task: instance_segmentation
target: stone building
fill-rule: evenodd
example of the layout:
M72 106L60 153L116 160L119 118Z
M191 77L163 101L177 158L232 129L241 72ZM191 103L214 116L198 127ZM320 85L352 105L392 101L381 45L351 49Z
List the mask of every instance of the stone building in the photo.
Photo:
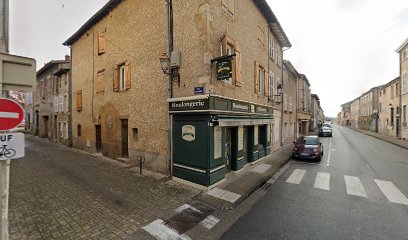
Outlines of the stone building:
M381 86L379 87L375 87L364 93L360 96L360 103L359 110L360 112L358 120L358 128L364 130L376 132L378 132L378 100L379 102L378 95L378 89L382 87Z
M34 95L33 112L34 117L33 121L32 134L55 141L59 141L61 136L65 136L68 131L68 125L65 120L65 125L59 124L63 122L57 117L61 114L67 114L68 96L68 79L60 86L59 76L53 75L61 70L66 68L70 65L70 60L68 56L66 56L65 60L53 60L45 64L41 69L37 71L37 81ZM63 89L64 96L62 94L60 89ZM65 140L60 142L67 144Z
M311 116L309 126L309 130L312 132L318 131L320 125L318 125L323 123L319 122L320 99L317 94L311 94Z
M310 86L311 86L308 80L304 74L300 74L300 77L297 84L297 111L298 131L300 135L307 135L309 132L309 124L311 117L311 93Z
M401 139L408 140L408 39L398 48L397 53L399 53L400 65L400 84L401 88L400 97L401 121L401 128L400 133Z
M353 100L350 105L350 127L357 128L358 128L358 121L360 112L359 108L360 104L359 98L357 98Z
M290 61L284 60L284 73L283 96L284 102L283 100L284 105L283 118L283 134L282 139L283 145L289 144L293 142L293 140L297 138L298 134L297 129L298 129L297 125L296 114L297 92L297 82L299 78L299 74L295 68Z
M99 152L119 160L133 162L141 156L146 158L145 167L181 179L201 185L209 186L223 179L229 171L237 171L246 163L255 161L269 154L274 144L271 139L275 129L273 115L273 95L277 90L282 74L282 49L292 46L277 19L265 0L245 0L241 1L221 0L174 1L174 50L171 54L172 73L176 76L169 99L167 79L160 66L159 58L167 47L166 1L139 1L111 0L63 44L72 47L72 89L74 106L72 110L73 130L73 145L90 152ZM168 143L169 134L172 140L171 149ZM167 126L170 117L172 127Z
M350 106L351 108L351 102L347 102L349 103L342 104L341 107L340 117L339 124L343 126L347 126L350 127L351 125L351 120L350 122L351 116L351 111Z
M395 137L399 137L399 127L400 123L399 106L399 96L400 90L399 86L400 82L400 78L398 77L379 88L379 98L378 102L379 108L379 133L390 136Z

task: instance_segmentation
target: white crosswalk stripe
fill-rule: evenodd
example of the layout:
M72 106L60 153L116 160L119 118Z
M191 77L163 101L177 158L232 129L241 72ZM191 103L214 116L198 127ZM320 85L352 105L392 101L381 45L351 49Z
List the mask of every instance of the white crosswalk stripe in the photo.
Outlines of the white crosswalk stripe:
M380 189L390 202L397 203L401 204L408 205L408 200L403 193L401 193L398 189L392 182L375 179L376 180L374 180Z
M352 195L363 197L367 198L367 195L361 182L359 178L358 177L350 176L345 175L344 177L346 185L347 193L347 194Z
M304 177L306 171L302 169L296 169L290 176L286 181L286 182L295 184L299 184L303 178L303 175Z
M316 176L314 187L315 188L321 189L329 191L330 189L330 174L328 173L322 172L318 172Z

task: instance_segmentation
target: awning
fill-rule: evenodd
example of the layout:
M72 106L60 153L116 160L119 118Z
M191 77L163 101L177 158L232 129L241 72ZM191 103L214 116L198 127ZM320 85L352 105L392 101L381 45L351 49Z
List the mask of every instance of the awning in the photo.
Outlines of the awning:
M230 116L218 115L218 122L220 127L226 127L241 126L262 125L273 123L273 117L252 117L234 116Z

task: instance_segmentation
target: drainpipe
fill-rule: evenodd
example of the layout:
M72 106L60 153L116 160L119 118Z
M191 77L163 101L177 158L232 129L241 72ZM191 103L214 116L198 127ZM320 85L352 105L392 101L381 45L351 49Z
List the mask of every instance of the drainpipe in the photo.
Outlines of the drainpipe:
M168 36L168 42L167 51L170 58L173 51L173 11L172 0L166 0L167 4L166 3L167 9L167 14ZM173 151L172 130L172 116L170 113L170 108L169 108L168 115L168 136L169 158L169 163L170 177L173 177ZM168 99L172 99L172 70L170 69L170 73L168 76ZM168 108L170 105L171 104L168 104Z
M72 123L72 48L70 45L70 68L68 76L69 80L68 78L68 133L69 143L69 147L71 147L73 146L73 142Z
M282 89L281 104L281 133L281 139L280 137L281 142L281 146L283 146L283 124L284 106L284 72L283 55L284 51L288 50L291 47L286 47L288 48L282 49L281 67L281 85Z

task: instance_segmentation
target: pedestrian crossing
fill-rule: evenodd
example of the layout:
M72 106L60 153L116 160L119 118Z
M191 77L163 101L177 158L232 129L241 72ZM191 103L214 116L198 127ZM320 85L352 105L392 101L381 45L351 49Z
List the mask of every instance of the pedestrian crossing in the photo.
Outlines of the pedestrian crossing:
M380 191L386 198L390 202L404 205L408 205L408 199L392 182L378 179L373 179L376 185ZM346 188L347 194L364 198L368 198L366 191L362 182L359 177L355 176L344 175L344 181ZM330 191L331 183L331 174L326 172L317 172L314 183L314 188L323 190ZM286 183L294 184L298 185L303 183L306 174L307 174L306 170L302 169L295 169L289 176L286 181Z

